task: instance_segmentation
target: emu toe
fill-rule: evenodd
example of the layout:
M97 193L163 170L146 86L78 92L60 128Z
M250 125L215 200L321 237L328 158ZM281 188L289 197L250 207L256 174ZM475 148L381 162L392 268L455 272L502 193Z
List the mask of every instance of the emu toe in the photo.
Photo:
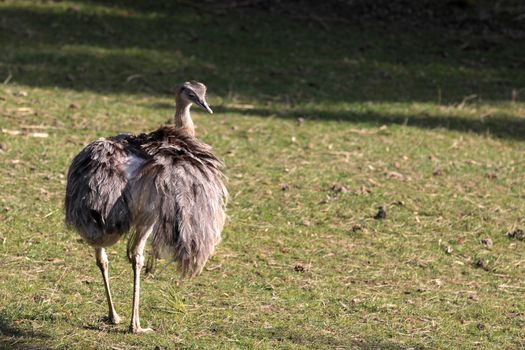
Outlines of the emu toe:
M130 328L130 332L134 334L145 333L151 333L155 331L151 328L132 327L131 327Z

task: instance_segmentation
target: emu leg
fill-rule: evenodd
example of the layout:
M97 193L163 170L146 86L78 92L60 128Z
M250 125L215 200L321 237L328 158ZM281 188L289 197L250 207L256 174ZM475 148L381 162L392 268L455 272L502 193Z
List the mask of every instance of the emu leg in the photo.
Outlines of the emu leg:
M152 332L152 328L141 328L140 324L139 313L140 283L140 276L141 270L144 265L144 257L143 252L148 238L152 231L153 225L145 229L137 228L137 235L130 244L129 251L129 256L131 260L134 276L133 300L131 321L129 330L133 333L139 333Z
M106 297L108 304L108 318L110 323L115 324L119 324L121 320L118 314L116 313L112 299L109 283L108 268L108 264L109 264L107 255L104 248L96 248L96 261L97 265L101 271L103 278L106 295Z

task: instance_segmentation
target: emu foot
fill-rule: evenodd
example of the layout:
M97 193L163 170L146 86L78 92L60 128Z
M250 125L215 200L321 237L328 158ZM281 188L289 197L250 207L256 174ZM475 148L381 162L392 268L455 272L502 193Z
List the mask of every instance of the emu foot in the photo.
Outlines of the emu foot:
M121 323L121 319L119 315L115 313L115 314L107 316L105 316L102 318L103 322L114 325L117 325Z
M141 328L140 326L136 327L130 326L130 327L129 331L134 334L145 333L150 333L154 332L154 330L150 328Z
M109 322L114 325L117 325L121 323L121 319L119 315L115 313L115 314L112 315L108 317Z

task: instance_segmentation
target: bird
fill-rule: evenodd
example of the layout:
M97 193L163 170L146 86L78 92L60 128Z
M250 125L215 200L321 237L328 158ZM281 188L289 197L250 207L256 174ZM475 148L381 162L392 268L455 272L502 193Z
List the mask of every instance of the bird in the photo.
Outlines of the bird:
M213 113L206 100L206 85L193 80L178 85L175 90L175 106L174 125L167 125L147 134L124 134L98 139L90 143L73 159L68 171L64 206L66 225L76 231L95 251L95 258L102 275L108 306L108 321L113 324L118 324L122 321L115 309L110 290L108 269L109 263L105 249L127 234L127 255L133 270L133 291L131 320L129 330L133 333L152 332L152 328L141 328L139 315L140 275L144 262L144 251L147 241L151 243L153 257L166 257L175 262L182 277L193 277L201 273L206 262L213 254L220 239L225 220L225 210L228 194L225 184L224 163L213 154L211 147L195 137L195 129L190 112L191 105L196 105L209 113Z

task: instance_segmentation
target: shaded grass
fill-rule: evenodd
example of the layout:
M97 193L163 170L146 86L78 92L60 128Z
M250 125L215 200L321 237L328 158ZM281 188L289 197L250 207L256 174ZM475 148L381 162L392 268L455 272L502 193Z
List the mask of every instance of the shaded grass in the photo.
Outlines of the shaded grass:
M524 75L507 64L524 50L516 43L500 46L493 52L463 52L451 44L451 39L430 31L414 35L398 29L332 27L328 32L283 17L233 12L214 17L182 7L176 14L89 2L18 2L1 4L2 37L1 72L12 80L0 87L0 119L2 129L48 132L47 138L1 133L0 211L0 347L9 348L216 348L299 349L314 348L353 349L518 348L524 346L523 242L507 239L505 232L523 226L523 117L525 109L521 97L509 102L510 89L523 87ZM173 115L172 98L165 93L174 83L195 77L208 84L214 117L194 111L199 137L211 144L227 164L231 197L223 242L200 278L180 283L171 267L143 280L142 321L157 330L155 334L135 336L124 333L130 314L132 274L121 243L109 249L111 283L118 312L124 317L124 326L110 327L100 321L106 310L103 289L92 251L63 226L62 203L65 173L72 157L90 140L124 131L145 132L165 123ZM373 219L380 205L388 212L385 220ZM479 242L487 237L494 242L490 249ZM476 70L460 65L474 59ZM439 54L443 49L451 52L446 60ZM471 93L479 97L461 103Z

